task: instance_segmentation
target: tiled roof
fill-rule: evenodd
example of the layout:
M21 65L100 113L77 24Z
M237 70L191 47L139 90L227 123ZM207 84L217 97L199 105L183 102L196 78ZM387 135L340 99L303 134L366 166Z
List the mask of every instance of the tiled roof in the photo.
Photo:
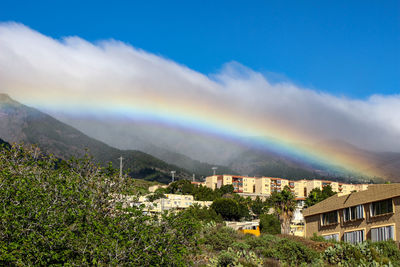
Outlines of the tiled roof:
M341 196L335 195L331 197L304 210L303 214L305 217L326 212L337 210L353 206L372 202L386 199L394 197L400 196L400 182L395 184L383 184L369 185L368 189L363 191L355 192L347 195Z

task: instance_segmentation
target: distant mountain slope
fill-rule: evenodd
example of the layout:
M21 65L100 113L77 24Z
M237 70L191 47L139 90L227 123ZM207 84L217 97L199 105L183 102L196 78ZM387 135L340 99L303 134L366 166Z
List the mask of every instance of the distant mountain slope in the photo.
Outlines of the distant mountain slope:
M218 165L213 165L196 160L192 159L189 157L182 154L171 151L167 149L160 148L153 145L148 144L140 148L142 150L149 154L165 161L168 163L178 166L201 176L208 176L212 174L212 168L217 167L218 173L231 174L240 174L229 167Z
M229 167L239 172L252 176L262 176L264 175L272 177L279 177L296 180L303 179L321 178L321 175L317 174L313 169L299 163L295 162L276 154L263 151L258 151L253 149L249 149L231 160Z
M84 134L72 127L63 123L44 113L21 104L11 99L8 95L0 94L0 137L8 142L13 142L31 144L37 144L44 152L53 154L57 157L64 159L68 159L72 156L81 157L85 154L87 149L98 163L104 164L111 161L113 165L119 167L119 163L118 159L121 155L124 159L124 170L130 169L131 175L138 178L162 182L166 182L170 181L170 170L177 170L176 178L190 178L192 175L185 170L176 166L167 163L143 152L132 150L120 150L109 146Z
M180 131L172 129L166 129L156 125L152 125L140 124L132 122L129 123L118 120L114 121L109 119L105 120L97 118L72 118L57 114L60 119L70 125L72 125L86 134L109 145L122 149L133 149L142 151L160 159L168 163L181 167L192 173L202 176L208 176L212 174L211 168L215 166L218 167L218 173L225 173L238 174L237 172L219 163L226 155L227 151L222 151L218 147L217 143L210 138L203 139L193 134L186 134ZM212 151L215 150L211 153L219 155L220 161L216 160L219 157L215 155L210 157L204 156ZM199 156L194 160L193 156ZM235 151L240 150L236 147Z
M315 147L330 152L334 155L340 154L346 157L351 157L356 158L363 162L366 167L362 171L368 172L371 171L377 171L382 174L385 179L395 182L400 182L400 153L388 152L375 152L361 149L353 145L343 141L339 140L331 140L316 144Z
M330 165L329 164L323 165L310 163L306 164L299 159L295 159L272 153L268 151L261 151L254 147L250 147L247 151L243 152L229 162L228 167L238 172L256 176L268 174L270 176L279 176L291 179L314 178L337 179L350 182L369 182L372 180L376 182L381 182L381 178L394 182L400 182L400 153L386 152L377 152L364 150L346 142L338 140L332 140L321 142L309 147L316 150L322 150L333 155L340 155L343 157L354 158L364 163L365 168L356 172L346 169L342 166ZM369 177L364 174L372 171L377 171L382 174L381 177Z
M284 155L271 153L267 148L259 147L260 141L266 139L270 141L270 137L244 137L239 140L230 140L216 136L187 131L178 127L174 128L167 125L147 123L140 121L111 120L102 118L78 118L60 114L60 119L78 128L90 136L121 149L132 148L140 150L184 168L192 172L199 172L211 174L210 167L216 164L221 165L217 173L230 173L235 172L245 175L257 175L287 177L314 177L316 174L324 178L338 179L355 182L355 181L366 182L372 178L339 166L327 164L322 165L317 162L305 162L301 156L294 158ZM361 149L343 142L342 145L332 144L332 148L340 151L332 151L332 156L340 153L367 162L368 168L377 169L384 174L384 178L393 181L400 181L400 164L397 158L399 153L381 153L370 151L357 151ZM309 144L310 149L318 151L321 144Z

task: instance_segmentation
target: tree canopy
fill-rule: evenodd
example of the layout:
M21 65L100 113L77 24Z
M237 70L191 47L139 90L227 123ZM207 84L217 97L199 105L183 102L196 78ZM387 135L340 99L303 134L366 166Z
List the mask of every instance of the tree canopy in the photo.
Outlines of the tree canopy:
M219 198L215 200L214 200L211 206L211 207L216 213L221 215L223 219L227 220L228 221L237 221L244 217L248 216L248 208L242 203L240 203L236 200L232 198Z
M268 200L270 206L274 208L275 212L278 216L281 224L281 232L284 234L290 234L290 224L296 205L295 195L287 185L281 192L273 192Z
M314 205L336 194L337 193L333 191L331 186L329 185L325 186L324 186L322 190L319 188L315 188L311 190L305 201L306 206L309 207Z

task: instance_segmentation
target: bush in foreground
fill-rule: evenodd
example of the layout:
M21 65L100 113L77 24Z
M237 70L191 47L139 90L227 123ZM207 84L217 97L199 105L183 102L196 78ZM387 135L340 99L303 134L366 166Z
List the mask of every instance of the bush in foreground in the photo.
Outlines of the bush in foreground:
M366 242L355 244L346 243L344 242L336 244L332 247L328 247L323 254L323 258L327 263L332 264L344 266L399 266L400 252L396 245L393 241L387 241L383 242L378 242L374 243L370 242Z
M167 215L156 217L146 216L139 208L126 206L120 195L126 188L125 182L117 177L106 175L102 169L94 165L89 158L61 163L53 158L38 154L35 148L25 150L17 145L9 149L0 149L0 265L7 265L128 265L143 266L167 265L186 266L185 259L193 245L199 225L183 214Z

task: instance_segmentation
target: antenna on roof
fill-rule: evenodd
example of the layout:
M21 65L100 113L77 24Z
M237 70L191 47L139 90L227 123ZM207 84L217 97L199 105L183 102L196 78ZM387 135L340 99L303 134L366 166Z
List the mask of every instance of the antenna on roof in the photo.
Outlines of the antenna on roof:
M217 171L218 167L212 167L213 172L213 176L217 175L216 174L216 169Z
M174 176L176 172L177 171L171 171L172 178L172 182L174 182Z

